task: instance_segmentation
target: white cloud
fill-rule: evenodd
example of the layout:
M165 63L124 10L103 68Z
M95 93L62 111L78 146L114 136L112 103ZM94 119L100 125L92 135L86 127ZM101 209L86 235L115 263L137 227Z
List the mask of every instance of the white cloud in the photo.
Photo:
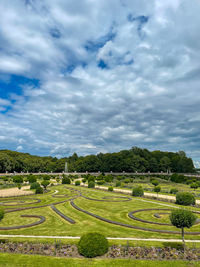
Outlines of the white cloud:
M149 1L136 0L118 1L89 1L42 1L37 0L25 2L16 0L10 5L8 1L4 0L0 3L1 13L0 22L2 26L0 31L1 51L0 74L3 82L5 74L18 74L30 78L34 78L40 81L39 86L22 85L23 95L12 94L9 100L0 95L0 122L0 134L3 148L16 148L33 153L40 154L68 155L75 151L82 154L104 151L115 151L136 145L152 149L185 150L194 158L198 157L199 143L199 96L200 43L197 37L200 30L200 5L197 1L191 2L185 0ZM97 66L101 59L108 67L103 69ZM141 24L143 16L148 17L148 22ZM12 109L6 112L5 107L12 105ZM135 20L127 20L130 13ZM84 48L89 44L89 49ZM8 76L5 81L9 82Z

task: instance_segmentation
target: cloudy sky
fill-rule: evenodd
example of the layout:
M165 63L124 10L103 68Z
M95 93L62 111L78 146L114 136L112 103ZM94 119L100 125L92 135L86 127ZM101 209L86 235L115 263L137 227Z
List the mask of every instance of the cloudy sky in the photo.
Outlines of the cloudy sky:
M200 0L194 0L85 0L11 0L0 0L0 35L0 149L9 149L39 155L67 156L75 152L81 155L117 151L137 146L151 150L163 150L174 151L183 150L196 161L200 160L200 18Z

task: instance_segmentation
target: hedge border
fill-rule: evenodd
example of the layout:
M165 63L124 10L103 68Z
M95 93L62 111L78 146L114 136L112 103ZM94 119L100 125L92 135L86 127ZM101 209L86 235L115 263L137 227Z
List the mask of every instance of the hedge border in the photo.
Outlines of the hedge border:
M72 219L65 215L60 211L53 205L51 205L52 210L54 211L65 220L72 224L73 224L77 223Z

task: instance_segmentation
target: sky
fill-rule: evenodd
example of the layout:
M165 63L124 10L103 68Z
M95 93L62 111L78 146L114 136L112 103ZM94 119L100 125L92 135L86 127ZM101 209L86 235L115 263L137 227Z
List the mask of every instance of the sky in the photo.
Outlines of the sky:
M9 149L41 156L48 155L60 157L71 155L75 152L81 155L115 152L135 146L152 150L176 151L183 150L194 160L196 166L200 166L200 24L200 0L194 0L93 0L11 0L13 1L1 0L0 5L1 14L0 19L0 149Z

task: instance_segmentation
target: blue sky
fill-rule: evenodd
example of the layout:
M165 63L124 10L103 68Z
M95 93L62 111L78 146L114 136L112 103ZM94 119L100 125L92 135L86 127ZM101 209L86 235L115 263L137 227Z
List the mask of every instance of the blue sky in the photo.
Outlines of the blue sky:
M69 0L45 1L33 0L15 0L11 1L1 0L0 5L1 13L0 22L0 149L10 149L39 155L66 156L76 152L80 155L117 151L137 146L152 150L185 151L197 164L200 159L200 113L199 109L200 97L199 87L200 83L200 2L196 0L191 1L183 0L154 0L150 1L142 0Z

